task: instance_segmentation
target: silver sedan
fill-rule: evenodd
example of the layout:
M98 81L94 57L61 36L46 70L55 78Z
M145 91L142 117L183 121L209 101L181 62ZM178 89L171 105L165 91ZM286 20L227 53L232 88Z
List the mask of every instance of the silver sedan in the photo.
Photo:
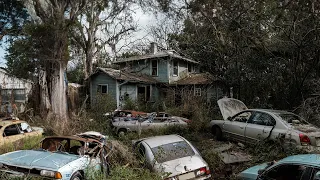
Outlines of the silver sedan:
M163 136L159 136L151 137L139 140L134 142L133 146L136 151L145 163L147 167L154 171L162 174L164 179L173 180L186 180L190 179L199 180L207 179L211 177L210 171L207 163L203 159L195 147L193 147L191 143L184 138L178 135L167 135Z
M292 145L305 148L307 150L314 150L314 148L320 146L320 130L297 115L289 112L267 109L247 109L243 102L230 98L224 98L217 101L224 120L213 120L210 122L210 126L214 135L216 136L217 140L221 140L223 138L227 138L247 143L254 143L263 140L280 140L285 145Z

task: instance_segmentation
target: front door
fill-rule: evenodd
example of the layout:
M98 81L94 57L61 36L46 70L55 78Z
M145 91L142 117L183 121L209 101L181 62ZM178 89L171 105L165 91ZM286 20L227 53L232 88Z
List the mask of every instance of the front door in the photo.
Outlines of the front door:
M245 137L244 132L245 134L245 129L247 122L251 116L251 112L249 111L244 111L234 116L229 120L225 120L225 122L223 126L223 130L224 134L227 138L231 138L237 141L241 141L243 142L245 141Z
M264 139L269 138L269 135L272 129L273 125L275 125L275 121L273 118L273 117L266 113L262 112L254 112L251 118L248 120L247 125L245 129L245 135L246 141L250 143L254 143L261 140L266 140Z

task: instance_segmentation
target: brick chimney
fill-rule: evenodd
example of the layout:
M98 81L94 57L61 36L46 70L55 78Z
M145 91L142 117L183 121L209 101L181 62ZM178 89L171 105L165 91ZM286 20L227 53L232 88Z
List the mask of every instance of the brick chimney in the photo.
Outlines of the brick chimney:
M150 53L152 54L156 54L158 50L158 46L156 42L151 42L150 45Z

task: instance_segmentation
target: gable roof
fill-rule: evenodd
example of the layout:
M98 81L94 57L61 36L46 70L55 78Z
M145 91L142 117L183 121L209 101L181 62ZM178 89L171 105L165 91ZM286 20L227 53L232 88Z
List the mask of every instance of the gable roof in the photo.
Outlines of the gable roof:
M193 73L187 75L187 76L169 84L180 85L186 85L209 84L215 81L217 81L222 80L216 77L215 77L208 73L196 73L192 74Z
M173 50L167 50L165 51L161 51L154 54L150 54L137 56L133 56L128 58L120 58L116 61L112 63L115 64L126 62L141 60L156 58L169 57L180 59L193 63L198 64L200 63L192 59L182 56L175 51Z
M122 80L132 82L152 83L158 83L158 81L152 77L148 75L140 73L135 73L127 72L122 70L118 70L111 68L104 68L98 67L95 73L93 74L95 74L100 71L108 75L114 79L118 80ZM93 75L92 73L91 77Z

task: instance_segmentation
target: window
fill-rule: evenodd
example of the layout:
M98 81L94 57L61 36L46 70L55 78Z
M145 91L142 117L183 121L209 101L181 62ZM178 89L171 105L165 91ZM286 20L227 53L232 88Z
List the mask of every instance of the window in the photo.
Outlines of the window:
M276 122L275 121L271 116L265 113L257 112L255 112L253 116L248 122L249 123L254 124L267 126L271 126L275 125Z
M246 123L249 119L251 115L251 112L243 112L235 116L234 117L233 119L234 121Z
M98 85L97 90L97 92L103 94L107 94L108 92L108 85Z
M195 153L188 143L184 141L178 141L180 142L176 142L162 145L151 148L157 162L160 163L161 163L181 158L195 155Z
M312 180L320 180L320 170L318 169L314 169L312 175L313 173L312 177L313 176Z
M151 68L152 74L152 76L158 76L158 61L156 60L152 60L151 62L152 70Z
M201 88L195 88L194 93L195 96L201 96Z
M302 177L307 174L306 173L307 167L303 165L293 164L283 164L275 167L263 174L262 175L260 179L266 180L273 179L277 179L294 180L298 180L303 179Z
M20 132L17 125L16 124L12 124L14 125L11 125L7 127L4 129L4 133L3 135L4 137L7 136L17 135L21 133Z
M178 61L173 61L173 76L178 76Z
M194 71L193 68L193 67L191 63L188 63L188 72L190 73Z

